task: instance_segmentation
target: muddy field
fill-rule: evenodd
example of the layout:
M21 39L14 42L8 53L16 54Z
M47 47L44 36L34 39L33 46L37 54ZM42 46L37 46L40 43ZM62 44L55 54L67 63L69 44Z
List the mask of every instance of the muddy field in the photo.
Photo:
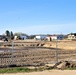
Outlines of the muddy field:
M50 63L56 63L56 47L55 49L56 45L56 42L42 42L38 41L40 42L28 42L30 43L26 42L14 42L14 46L13 44L14 47L12 51L12 45L11 41L10 43L5 42L7 43L1 43L0 46L0 67L11 65L13 64L17 66L40 66ZM65 60L70 61L76 61L76 50L74 49L69 49L65 50L64 51L65 47L63 49L58 46L58 61L67 61ZM75 42L71 43L70 42L64 44L68 44L68 43L71 45L68 45L68 47L72 45L74 44L75 46ZM64 45L65 46L63 43L65 42L59 42L58 45L62 45L62 46Z

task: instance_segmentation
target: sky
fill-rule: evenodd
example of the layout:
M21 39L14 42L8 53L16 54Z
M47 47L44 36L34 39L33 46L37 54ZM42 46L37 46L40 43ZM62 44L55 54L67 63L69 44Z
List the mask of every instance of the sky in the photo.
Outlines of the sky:
M0 34L6 33L4 32L7 30L14 32L12 33L20 32L25 33L29 35L34 34L67 34L72 32L75 33L76 31L76 0L0 0Z

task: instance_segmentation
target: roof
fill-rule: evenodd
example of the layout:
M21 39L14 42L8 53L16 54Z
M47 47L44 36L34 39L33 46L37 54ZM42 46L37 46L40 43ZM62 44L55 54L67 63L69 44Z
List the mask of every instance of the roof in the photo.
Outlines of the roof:
M71 33L67 35L72 35L76 36L76 33Z
M52 37L63 36L62 34L56 34L52 35L48 36L48 37Z

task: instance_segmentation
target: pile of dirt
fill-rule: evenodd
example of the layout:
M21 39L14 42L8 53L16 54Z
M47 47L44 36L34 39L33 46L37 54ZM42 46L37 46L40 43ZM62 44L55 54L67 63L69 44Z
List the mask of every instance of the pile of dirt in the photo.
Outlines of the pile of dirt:
M72 68L70 69L75 68L76 68L76 61L61 61L56 64L46 64L46 67L49 69L65 69Z
M63 62L59 62L55 65L53 66L59 69L63 69L72 68L76 68L76 61L61 61Z

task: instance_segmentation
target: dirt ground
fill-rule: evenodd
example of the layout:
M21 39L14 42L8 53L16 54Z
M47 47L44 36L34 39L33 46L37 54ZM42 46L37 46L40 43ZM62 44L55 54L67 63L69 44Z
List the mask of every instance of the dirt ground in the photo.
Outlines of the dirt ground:
M25 73L15 73L11 74L13 73L9 74L0 74L1 75L76 75L76 70L48 70L50 71L46 70L48 71L35 72Z
M43 65L49 63L55 63L56 61L56 48L55 50L56 46L56 41L49 42L39 41L30 41L32 42L26 41L14 41L14 56L13 54L14 58L14 62L17 66L24 65L36 65L34 66L39 65ZM76 41L58 41L58 61L76 61ZM12 58L11 60L12 54L11 52L12 48L12 42L5 42L0 44L1 45L0 48L0 57L1 55L0 60L1 61L0 64L1 66L6 65L8 65L12 63Z
M51 52L48 48L47 50L45 49L40 50L42 49L37 50L39 49L35 50L36 49L32 50L33 49L30 50L22 49L25 48L28 46L28 47L31 46L36 47L36 46L40 47L41 46L53 48L56 48L56 41L54 42L40 42L41 41L37 42L33 42L35 43L31 42L31 43L25 42L21 41L23 42L17 42L17 44L15 44L14 48L15 50L15 46L17 49L17 46L19 50L18 54L17 52L15 53L19 55L20 53L20 56L17 56L17 60L19 57L19 61L19 62L23 60L22 59L23 57L24 60L23 61L25 61L20 63L24 63L26 61L24 58L32 58L27 61L27 62L31 60L34 60L34 62L42 62L40 61L44 62L47 61L48 62L52 60L52 59L49 58L53 58L54 61L54 57L55 53L53 52L56 50L51 50ZM67 60L65 59L70 60L75 60L76 58L76 41L58 41L58 56L59 60ZM20 73L6 74L0 74L1 75L76 75L76 70L49 70L47 71L36 72L24 73ZM7 43L3 43L4 46L0 46L1 51L3 48L3 51L5 47L5 50L9 48L12 49L10 47L12 46L10 45ZM42 43L42 45L40 44ZM6 45L8 44L8 46ZM21 59L20 57L22 57ZM44 56L44 60L43 58ZM39 46L38 44L39 43Z

